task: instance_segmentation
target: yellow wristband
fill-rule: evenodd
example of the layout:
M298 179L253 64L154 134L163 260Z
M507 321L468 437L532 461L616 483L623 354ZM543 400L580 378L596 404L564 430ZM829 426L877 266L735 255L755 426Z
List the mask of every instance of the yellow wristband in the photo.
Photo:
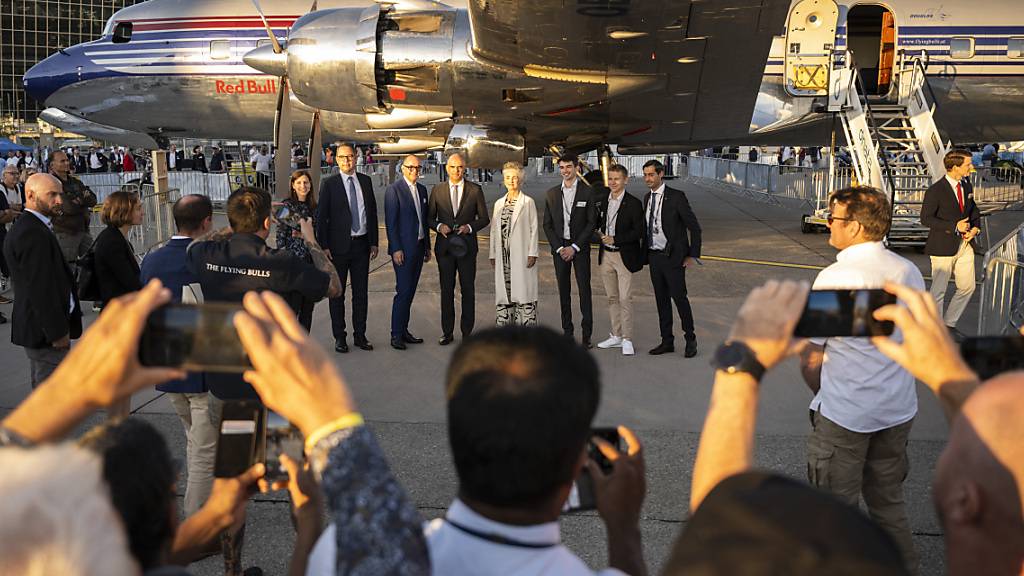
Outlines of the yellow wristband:
M305 452L309 454L318 442L332 433L336 431L360 426L364 424L364 420L361 414L356 412L352 412L323 425L310 434L305 441Z

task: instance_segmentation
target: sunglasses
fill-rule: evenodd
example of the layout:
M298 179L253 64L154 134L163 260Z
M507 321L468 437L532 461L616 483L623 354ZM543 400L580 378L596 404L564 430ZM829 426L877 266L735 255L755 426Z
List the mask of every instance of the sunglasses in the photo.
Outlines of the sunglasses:
M839 217L835 217L831 215L827 216L827 221L828 225L832 225L834 221L838 220L841 221L855 221L855 219L853 218Z

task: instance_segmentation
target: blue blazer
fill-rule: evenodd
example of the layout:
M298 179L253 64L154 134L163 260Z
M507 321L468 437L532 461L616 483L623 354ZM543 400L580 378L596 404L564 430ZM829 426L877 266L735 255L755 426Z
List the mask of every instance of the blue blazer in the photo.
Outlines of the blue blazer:
M141 267L141 280L144 285L154 278L158 278L171 292L173 302L181 302L182 288L186 285L199 282L198 278L189 271L187 264L187 248L191 242L190 238L169 240L166 245L148 254L143 261ZM185 380L175 380L156 386L157 390L164 392L177 393L202 393L207 391L203 373L189 373Z
M430 249L430 240L428 224L428 197L426 188L422 184L416 183L416 197L420 206L414 205L413 198L407 183L403 177L386 188L385 197L385 220L388 243L388 252L390 256L397 251L402 251L409 254L417 248L418 240L418 225L422 230L426 249ZM418 221L416 212L417 208L420 214Z

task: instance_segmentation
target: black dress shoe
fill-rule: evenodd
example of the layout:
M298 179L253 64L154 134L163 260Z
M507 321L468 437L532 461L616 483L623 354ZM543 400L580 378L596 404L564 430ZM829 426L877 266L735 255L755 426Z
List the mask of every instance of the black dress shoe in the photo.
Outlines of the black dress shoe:
M345 353L349 352L349 346L345 340L336 340L334 348L336 352L341 353Z
M454 342L454 338L452 336L448 335L443 335L438 341L439 345L444 346L446 346Z
M674 344L661 343L656 347L650 350L648 354L655 355L659 355L674 352Z
M697 356L697 344L695 340L693 341L687 341L685 346L684 353L684 358L691 358Z
M584 338L581 342L581 346L585 349L592 349L593 345L590 339L591 338Z
M366 351L371 351L374 349L372 344L364 338L360 339L355 339L354 344L356 347Z
M403 339L397 338L392 338L390 343L392 347L398 350L406 350L407 347Z
M418 344L423 343L424 340L422 338L418 338L414 336L410 333L407 331L403 337L404 343L414 344Z

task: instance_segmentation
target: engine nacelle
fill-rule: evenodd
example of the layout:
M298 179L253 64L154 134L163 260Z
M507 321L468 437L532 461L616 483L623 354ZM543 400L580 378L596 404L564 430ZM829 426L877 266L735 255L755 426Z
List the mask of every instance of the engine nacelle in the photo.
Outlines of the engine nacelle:
M378 73L377 56L380 9L375 5L364 8L341 8L315 11L298 19L290 30L287 45L287 70L292 90L301 102L313 108L351 113L371 113L384 111L378 92Z
M518 162L525 165L527 152L524 135L511 130L467 125L455 125L449 134L445 147L446 155L460 153L468 168L484 168L491 169L500 168L507 162Z

